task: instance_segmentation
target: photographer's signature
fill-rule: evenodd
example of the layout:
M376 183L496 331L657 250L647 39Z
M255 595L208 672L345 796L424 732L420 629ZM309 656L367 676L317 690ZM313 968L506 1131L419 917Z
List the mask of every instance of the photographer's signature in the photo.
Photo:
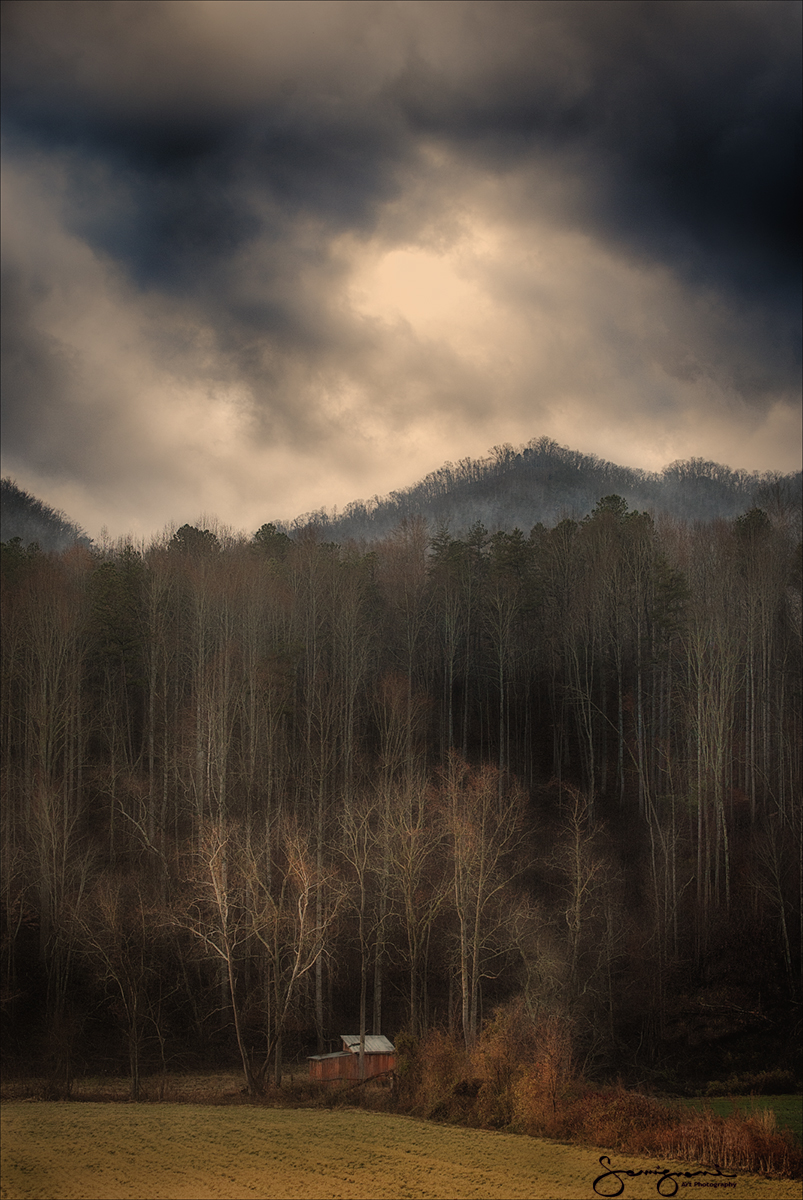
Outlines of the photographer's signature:
M612 1167L608 1156L601 1156L599 1160L601 1166L610 1168L593 1181L593 1190L598 1196L610 1198L621 1196L625 1187L625 1179L643 1176L657 1176L656 1189L659 1195L665 1197L674 1197L678 1191L678 1179L686 1180L701 1176L712 1176L724 1179L736 1179L736 1174L724 1172L717 1165L704 1169L692 1171L671 1170L658 1167L651 1169L626 1169ZM734 1187L734 1184L710 1184L701 1186L716 1187Z

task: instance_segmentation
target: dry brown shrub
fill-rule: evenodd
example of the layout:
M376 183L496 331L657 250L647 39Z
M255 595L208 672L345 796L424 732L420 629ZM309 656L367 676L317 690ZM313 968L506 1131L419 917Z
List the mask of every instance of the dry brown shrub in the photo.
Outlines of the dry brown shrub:
M711 1096L752 1095L770 1095L797 1092L798 1084L793 1071L781 1069L775 1069L760 1072L739 1074L733 1072L725 1081L710 1081L706 1088L706 1095Z
M789 1132L774 1130L774 1113L769 1118L764 1114L746 1116L736 1113L723 1117L707 1111L700 1114L686 1115L654 1140L652 1148L661 1153L694 1161L715 1163L721 1167L748 1171L759 1175L799 1177L803 1174L803 1151Z
M513 1087L513 1099L514 1121L522 1130L533 1136L545 1133L547 1125L552 1114L551 1102L537 1071L533 1069L521 1075L516 1081Z
M418 1054L418 1079L413 1103L416 1110L427 1116L444 1120L465 1118L466 1100L471 1098L472 1083L469 1077L467 1056L461 1041L440 1030L435 1030L421 1043Z
M532 1026L529 1060L524 1060L525 1067L512 1087L513 1119L516 1124L531 1133L544 1133L564 1130L563 1111L572 1092L576 1088L573 1055L573 1037L571 1023L565 1015L558 1013L548 1013L541 1016ZM554 1132L552 1136L563 1136L562 1132Z
M692 1113L677 1105L667 1105L652 1097L622 1089L585 1089L565 1099L552 1114L541 1096L540 1120L528 1130L602 1146L609 1146L631 1154L647 1154L777 1177L799 1177L803 1171L803 1153L791 1133L775 1131L773 1114L762 1113L746 1117L738 1113L723 1118L710 1112Z
M593 1090L585 1089L564 1112L564 1119L569 1129L595 1144L614 1146L621 1149L627 1148L636 1153L652 1149L660 1132L671 1127L677 1118L673 1110L652 1097L622 1088Z
M471 1058L472 1073L480 1082L474 1114L477 1123L484 1126L507 1127L517 1120L517 1088L523 1077L532 1072L537 1048L535 1026L522 1000L519 999L496 1009L493 1018L483 1030L478 1044Z

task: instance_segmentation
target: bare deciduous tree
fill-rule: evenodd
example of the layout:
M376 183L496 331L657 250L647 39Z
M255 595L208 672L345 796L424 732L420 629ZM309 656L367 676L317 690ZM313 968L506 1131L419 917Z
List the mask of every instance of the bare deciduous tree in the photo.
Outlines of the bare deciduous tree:
M505 910L503 899L516 872L515 853L523 842L523 795L515 785L500 789L497 769L488 766L473 770L453 752L444 773L440 791L443 821L451 855L452 876L451 885L453 909L457 919L459 952L463 1034L467 1049L474 1045L478 1033L480 983L494 954L494 935L504 927Z
M182 912L174 915L172 921L193 935L202 945L206 954L224 964L235 1033L247 1089L251 1095L263 1093L269 1064L284 1031L287 1015L300 979L316 966L339 906L339 893L333 892L331 872L321 880L307 836L287 818L274 839L271 871L267 870L265 840L244 839L232 822L205 825ZM243 1017L243 993L238 980L246 954L257 952L264 968L264 1004L267 1014L267 1044L259 1059L248 1043ZM332 902L326 905L323 923L316 920L316 898L319 888L328 889Z

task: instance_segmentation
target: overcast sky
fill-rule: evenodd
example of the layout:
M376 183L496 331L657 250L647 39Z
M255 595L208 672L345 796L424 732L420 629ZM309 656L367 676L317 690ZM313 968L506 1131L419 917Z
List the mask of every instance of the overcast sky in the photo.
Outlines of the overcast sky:
M97 535L144 534L208 514L243 530L408 485L442 463L543 436L620 463L656 470L674 459L701 456L747 469L799 470L801 459L800 344L800 187L801 5L789 0L607 0L335 2L25 0L3 4L3 473Z

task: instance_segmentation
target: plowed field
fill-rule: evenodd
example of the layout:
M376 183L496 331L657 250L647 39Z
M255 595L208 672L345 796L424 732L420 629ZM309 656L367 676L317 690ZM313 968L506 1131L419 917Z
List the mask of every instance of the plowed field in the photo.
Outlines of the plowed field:
M355 1110L301 1110L161 1104L122 1104L11 1102L0 1106L2 1129L2 1200L185 1200L265 1198L302 1198L306 1200L404 1198L545 1198L563 1200L616 1194L617 1179L608 1179L596 1194L592 1186L603 1170L598 1159L605 1152L507 1134L440 1126L408 1118ZM800 1183L741 1176L726 1179L702 1176L678 1180L678 1197L727 1195L743 1200L800 1198ZM622 1176L622 1200L671 1194L670 1180L665 1179L659 1194L656 1175ZM609 1151L613 1167L636 1171L685 1166L634 1159Z

